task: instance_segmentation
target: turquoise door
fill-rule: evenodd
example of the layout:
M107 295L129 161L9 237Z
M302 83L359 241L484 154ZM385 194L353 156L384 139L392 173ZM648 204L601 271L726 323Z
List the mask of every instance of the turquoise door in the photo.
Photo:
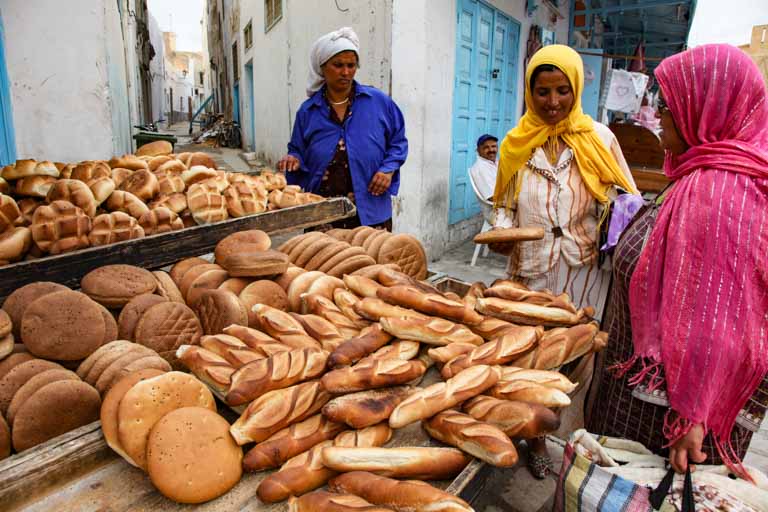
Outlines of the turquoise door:
M248 145L252 150L255 150L255 102L254 93L253 70L252 62L250 62L245 65L245 85L247 89L246 96L249 101L249 109L250 139Z
M8 165L16 160L16 151L14 135L14 128L12 118L10 90L10 83L7 71L4 53L4 32L2 18L0 18L0 166Z
M240 102L239 87L239 83L236 83L233 88L233 120L238 123L240 122Z
M478 214L480 209L469 182L468 170L476 158L476 140L482 134L489 133L501 139L516 122L518 59L520 25L517 21L479 0L457 0L456 70L454 88L449 206L449 223L453 224Z

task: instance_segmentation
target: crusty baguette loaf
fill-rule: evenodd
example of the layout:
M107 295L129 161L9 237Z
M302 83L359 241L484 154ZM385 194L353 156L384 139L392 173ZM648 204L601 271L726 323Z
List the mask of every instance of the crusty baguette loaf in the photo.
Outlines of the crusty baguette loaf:
M573 392L577 387L577 383L571 382L566 376L561 373L556 371L529 369L525 369L508 366L502 366L501 369L500 379L497 385L501 385L516 380L523 380L535 382L546 387L557 389L567 394Z
M421 447L384 448L350 447L332 446L323 448L322 453L323 464L328 468L339 472L358 471L367 471L384 476L396 478L415 478L425 480L443 480L452 478L459 474L469 462L469 458L461 451L453 448Z
M235 368L239 368L251 362L265 357L263 352L252 349L247 345L236 337L224 334L202 336L200 340L200 346L215 353L224 359Z
M449 493L436 488L428 483L415 480L400 481L366 472L356 471L343 474L332 479L329 483L329 489L334 492L349 493L359 496L371 503L392 508L397 511L430 512L474 512L473 508L463 500Z
M247 452L243 460L243 468L247 471L258 471L278 467L291 458L306 451L321 442L332 439L338 434L347 428L344 424L329 420L325 415L317 414L312 417L283 429L274 434L264 441L255 445L252 449Z
M230 387L226 397L227 404L235 406L241 405L252 401L273 390L286 388L300 382L318 377L324 372L327 363L328 353L319 349L308 348L283 352L270 357L255 361L242 367L232 375Z
M360 332L359 336L349 339L340 344L330 355L328 361L328 367L335 368L351 365L385 345L392 340L392 335L384 331L380 324L373 324Z
M517 302L493 297L477 298L476 309L482 314L496 317L506 321L526 325L541 325L549 327L570 326L590 321L589 315L592 311L585 309L580 310L576 313L557 307L542 306L525 302Z
M360 330L354 321L350 320L336 305L335 303L322 295L314 294L303 294L301 298L303 310L307 312L324 318L333 324L339 331L344 338L350 338L358 335Z
M389 424L393 428L401 428L409 424L435 415L485 391L496 384L499 378L499 369L481 364L464 370L445 382L439 382L417 391L400 403L390 416Z
M333 421L343 423L353 428L363 428L387 420L394 409L400 403L409 395L414 392L415 388L408 386L399 386L374 390L370 390L339 396L329 401L322 409L322 414Z
M418 280L404 273L388 267L382 267L377 274L377 281L381 284L388 287L392 286L401 285L412 286L426 293L430 293L434 294L443 295L443 293L431 284Z
M376 506L371 504L358 496L350 494L339 494L318 490L305 494L299 498L293 497L289 498L288 505L288 512L391 512L391 509Z
M354 431L346 431L338 434L334 440L323 441L309 450L290 459L277 471L263 480L257 490L258 497L263 501L268 503L285 500L290 496L299 496L320 487L338 473L324 466L322 456L323 449L331 446L362 447L382 446L391 438L392 430L382 423L362 430Z
M464 302L474 308L476 303L477 298L484 297L484 292L486 288L485 284L482 282L474 282L470 287L465 294L463 298Z
M451 410L446 410L423 422L423 427L431 437L462 450L492 465L500 467L509 467L515 465L518 460L518 454L513 444L508 436L498 428L490 424L479 421L466 414Z
M382 347L373 353L360 360L360 362L366 361L372 359L394 359L409 360L415 358L419 352L420 344L417 342L409 340L398 340Z
M469 343L475 345L480 345L485 341L479 335L475 334L465 326L442 318L430 317L419 319L407 319L387 317L382 317L379 322L384 330L398 338L419 341L431 345L442 346L454 343Z
M305 348L321 348L319 342L308 335L300 323L287 313L263 304L257 304L252 307L255 319L260 329L284 344L296 349Z
M240 325L234 324L223 329L223 333L236 337L252 349L262 352L266 358L280 352L290 351L291 347L280 342L272 337L261 331Z
M334 289L334 302L341 312L351 320L356 328L363 329L372 323L358 314L355 310L355 306L360 300L360 298L348 290L341 288Z
M517 327L517 325L500 319L489 316L485 316L480 324L470 326L471 330L485 339L485 340L490 341L504 335L507 331L512 330Z
M501 365L510 362L532 348L545 331L542 327L521 326L509 331L501 337L477 347L470 352L456 357L445 364L441 372L443 378L449 378L466 368L479 364L490 365Z
M569 406L571 401L568 395L558 389L548 387L533 381L513 380L502 384L498 384L492 387L488 390L487 394L496 398L505 400L520 401L556 408Z
M452 343L448 345L428 349L428 355L435 361L444 364L453 359L464 354L466 354L474 350L477 346L473 344L463 343Z
M196 377L209 386L221 392L225 392L229 387L231 381L231 377L235 370L228 362L216 354L199 346L193 345L181 345L176 352L176 356L183 365L193 373Z
M250 403L248 407L230 428L230 432L237 443L241 445L251 442L259 442L268 438L276 432L287 426L307 418L318 412L331 396L322 387L319 380L314 380L295 385L288 388L280 389L269 392Z
M375 298L377 297L377 291L383 287L378 282L359 275L344 275L343 280L348 289L357 295L364 298L366 297Z
M313 314L307 314L303 315L295 313L290 313L293 317L301 323L308 335L320 342L324 350L331 352L346 340L341 333L336 326L324 318Z
M365 362L361 362L355 365L341 368L326 373L322 378L323 387L329 392L337 394L354 392L405 384L423 376L427 369L427 365L420 359L411 360L389 359L372 359Z
M550 409L540 405L499 399L484 395L480 395L469 400L463 404L463 410L475 419L494 425L499 428L510 438L525 439L533 439L555 431L560 427L559 415Z
M472 308L461 302L449 299L441 295L424 293L413 287L400 285L387 288L381 287L377 292L378 297L386 302L399 306L413 309L424 314L434 316L469 325L480 324L483 318Z
M495 229L479 233L474 238L475 244L485 244L504 243L524 241L540 240L544 238L545 234L544 228L540 227L517 227L513 228L507 228Z
M516 367L547 370L557 368L591 352L598 351L604 347L603 338L598 336L598 328L595 323L577 325L569 328L557 328L546 332L533 350L512 361L511 365Z
M414 319L427 318L427 316L410 309L392 305L378 298L362 298L354 307L355 311L361 316L371 321L379 321L382 317L401 318L412 318Z
M534 291L522 284L511 280L498 280L493 283L491 287L486 289L484 293L484 297L493 297L520 302L525 302L550 307L558 307L577 314L577 310L571 301L569 296L564 293L557 296L545 291Z

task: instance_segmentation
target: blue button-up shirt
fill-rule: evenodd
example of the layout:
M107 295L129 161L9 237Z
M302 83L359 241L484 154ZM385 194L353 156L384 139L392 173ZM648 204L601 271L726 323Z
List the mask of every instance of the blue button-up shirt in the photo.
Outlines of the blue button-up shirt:
M391 195L397 195L399 188L399 169L406 160L408 147L402 113L391 98L376 88L355 83L355 96L350 114L341 126L330 119L330 107L323 97L324 87L304 102L297 113L288 152L300 160L300 170L286 173L288 183L299 185L307 191L317 192L320 187L323 174L334 156L339 139L343 137L345 141L356 204L361 223L367 225L382 223L392 217ZM394 173L389 189L379 197L368 193L368 185L378 171Z

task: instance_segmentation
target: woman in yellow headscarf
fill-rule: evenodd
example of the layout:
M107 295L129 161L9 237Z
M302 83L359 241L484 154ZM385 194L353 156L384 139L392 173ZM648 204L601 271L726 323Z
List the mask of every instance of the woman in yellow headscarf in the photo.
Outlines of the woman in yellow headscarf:
M525 98L526 112L516 127L509 131L502 142L495 192L495 228L524 227L543 227L546 233L542 240L494 245L493 250L509 255L508 273L510 278L536 290L547 289L557 294L567 292L577 307L594 306L598 321L601 317L612 273L599 265L599 228L605 221L609 206L620 190L637 194L635 184L615 136L607 127L583 113L581 103L584 80L582 59L573 49L562 45L550 45L539 50L527 65ZM542 439L532 443L529 465L535 476L542 477L547 473L546 448Z

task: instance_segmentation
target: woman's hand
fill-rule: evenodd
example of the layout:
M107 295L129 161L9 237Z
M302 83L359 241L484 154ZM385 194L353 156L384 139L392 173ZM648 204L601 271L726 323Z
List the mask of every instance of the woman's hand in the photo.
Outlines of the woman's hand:
M702 424L695 424L686 435L681 438L670 447L669 461L677 473L685 473L689 464L689 460L695 463L703 463L707 456L701 450L705 434L704 428ZM691 465L691 472L695 471L695 466Z
M377 196L381 195L387 191L391 184L392 178L392 172L386 172L378 171L373 177L369 184L368 190L372 195Z
M300 169L300 163L299 159L294 156L290 155L286 155L277 163L277 167L279 171L286 172L291 172L296 171Z

